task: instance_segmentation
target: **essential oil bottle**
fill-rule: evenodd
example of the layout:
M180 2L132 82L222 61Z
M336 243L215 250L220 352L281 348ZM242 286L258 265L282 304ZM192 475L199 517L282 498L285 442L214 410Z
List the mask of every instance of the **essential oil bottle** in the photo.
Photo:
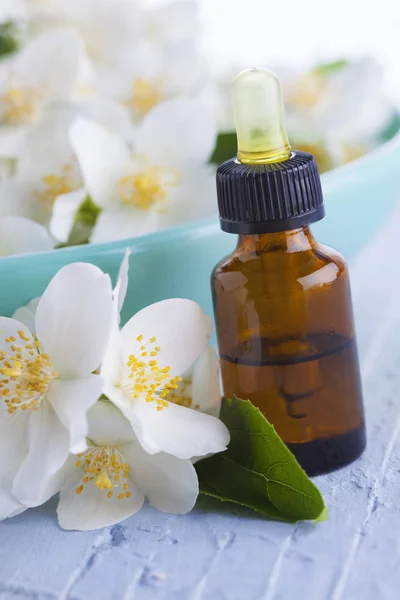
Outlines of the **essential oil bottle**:
M362 453L366 444L361 385L348 273L345 261L339 253L319 243L313 238L309 225L323 218L325 213L319 174L313 154L291 150L285 128L282 94L279 81L273 73L264 69L249 69L236 78L232 90L238 141L238 155L220 166L216 172L221 229L239 236L235 251L215 267L211 280L223 382L224 394L250 400L272 424L309 475L329 472L350 463Z

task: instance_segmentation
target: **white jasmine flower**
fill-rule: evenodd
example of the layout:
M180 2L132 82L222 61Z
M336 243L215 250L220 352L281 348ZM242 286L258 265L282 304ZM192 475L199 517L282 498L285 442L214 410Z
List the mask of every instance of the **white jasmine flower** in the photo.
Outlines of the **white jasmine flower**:
M22 50L0 64L0 155L13 157L18 155L23 147L24 136L31 126L39 120L46 107L52 102L59 100L65 100L73 96L78 80L83 58L83 49L81 41L77 33L72 29L59 29L38 36L27 43Z
M92 243L140 235L184 221L207 216L216 213L215 184L212 168L205 164L215 144L216 131L214 122L208 111L197 100L175 99L161 104L148 113L136 132L135 152L133 156L128 145L118 136L112 134L100 126L80 118L71 128L70 136L81 170L86 190L102 209L91 238ZM58 218L57 210L62 211L62 202L56 202L54 220Z
M47 485L48 494L61 490L58 510L59 524L66 529L90 530L111 525L130 516L140 509L145 497L156 509L175 514L182 514L192 510L199 492L197 475L193 467L194 459L205 457L181 458L162 452L150 454L145 451L134 433L131 424L116 407L107 401L99 401L88 411L88 448L76 456L72 456L58 472L53 475ZM187 416L200 411L218 416L221 402L217 356L213 348L207 346L198 361L179 378L174 389L167 387L168 393L164 398L180 407ZM203 440L196 443L196 452L201 447L203 452L214 449L224 450L230 436L221 422L219 428L215 428L215 418L204 415L205 421L200 417L196 430L198 436L200 425L212 429L201 433ZM123 305L128 283L129 251L127 251L121 265L114 293L114 339L120 336L118 327L119 313ZM32 326L40 299L36 298L26 306L16 311L13 317ZM206 326L205 338L208 338L209 320L203 315ZM188 302L192 309L197 306L189 301L177 301L184 304ZM206 439L210 434L216 437L213 443ZM156 405L166 408L164 399L161 403L156 401ZM115 347L113 342L110 346L110 359ZM196 312L201 315L198 306Z
M99 80L99 87L100 93L106 96L110 95L128 108L134 121L139 123L148 111L161 102L168 99L179 96L190 97L198 96L205 88L208 82L207 64L205 59L197 50L192 41L184 41L178 44L161 45L145 42L140 42L126 49L121 53L117 65L111 69L100 71Z
M95 64L112 64L122 47L132 42L132 39L137 39L142 26L142 13L136 2L124 0L77 0L73 1L59 0L31 1L30 14L30 29L35 32L40 31L52 30L61 26L73 27L80 35L84 43L86 53Z
M176 0L157 7L150 8L143 12L141 23L141 34L144 39L160 44L178 43L195 38L201 29L201 23L198 4L190 0Z
M82 177L68 135L70 125L78 115L89 117L113 131L130 137L130 116L124 108L109 100L94 99L89 101L61 102L53 105L47 109L46 114L36 126L27 134L23 150L20 155L16 172L13 177L0 181L0 216L17 216L29 218L43 224L50 222L54 204L59 195L63 198L63 214L52 231L55 238L63 242L67 241L76 211L86 196L86 192L82 187Z
M162 452L151 455L145 452L135 436L129 423L117 409L108 402L101 401L89 410L89 441L87 450L78 456L72 457L63 470L64 483L61 487L59 504L57 510L60 526L66 529L91 530L115 524L135 513L140 509L146 496L151 505L158 509L169 513L182 514L189 512L194 506L199 492L197 474L190 460L183 460Z
M112 311L112 293L110 278L92 264L75 263L62 268L53 278L39 302L35 319L35 331L31 332L26 326L12 318L0 317L0 519L22 510L23 506L34 506L43 503L57 491L53 477L66 461L69 452L76 453L86 451L87 421L86 413L102 393L103 383L101 377L92 373L100 366L108 340Z
M91 0L75 1L57 0L31 1L30 12L31 29L38 31L61 26L74 26L84 41L86 51L95 65L112 65L118 62L119 58L132 44L141 41L154 43L159 45L180 43L185 40L193 40L200 30L199 13L196 3L189 0L170 2L167 6L156 8L147 8L132 0Z
M18 254L23 254L51 250L54 246L54 240L45 227L35 222L23 217L5 217L0 219L0 256L6 256Z
M202 413L200 409L219 412L219 397L218 372L215 354L207 350L212 324L211 319L205 315L197 304L189 300L173 299L156 303L140 311L119 331L117 324L113 327L109 345L101 369L101 374L105 382L104 393L121 411L131 424L132 428L145 451L151 454L165 452L181 459L188 459L224 450L229 440L229 434L224 424L218 418ZM189 370L201 356L200 360L193 370Z
M376 143L375 137L379 134L388 122L393 111L393 107L384 91L382 70L377 62L371 59L361 59L349 62L343 61L320 67L306 73L297 73L287 69L281 70L285 101L288 128L292 141L313 150L311 144L324 146L332 155L333 165L341 163L369 151Z

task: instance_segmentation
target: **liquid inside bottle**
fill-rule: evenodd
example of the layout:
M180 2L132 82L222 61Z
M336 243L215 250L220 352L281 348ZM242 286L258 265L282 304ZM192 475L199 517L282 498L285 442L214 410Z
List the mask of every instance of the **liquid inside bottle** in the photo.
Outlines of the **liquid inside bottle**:
M349 463L360 454L365 444L363 421L361 384L358 369L357 347L354 337L348 338L332 333L310 335L301 340L290 338L279 340L251 337L238 345L230 355L221 354L224 391L227 396L233 396L240 388L242 397L251 400L275 426L278 433L310 474L318 474ZM343 427L346 423L346 433L338 433Z

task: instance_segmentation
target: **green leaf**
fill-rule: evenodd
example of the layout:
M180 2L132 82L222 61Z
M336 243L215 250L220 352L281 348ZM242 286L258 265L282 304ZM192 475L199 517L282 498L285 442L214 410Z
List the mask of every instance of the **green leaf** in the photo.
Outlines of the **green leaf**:
M303 520L311 520L318 521L326 517L326 509L321 494L300 466L293 455L279 437L274 428L250 402L235 398L222 400L221 419L231 432L231 441L227 451L196 463L201 492L224 501L229 501L248 507L274 519L292 522Z
M339 59L334 61L316 66L314 69L314 73L321 75L330 75L339 71L345 68L350 64L348 60L344 59Z
M10 54L18 50L20 43L18 36L18 29L17 25L13 22L0 23L0 57Z
M400 130L400 112L394 112L391 116L387 124L378 136L378 141L385 142L389 140L397 134Z
M82 203L77 211L72 229L68 240L65 244L61 244L57 247L64 247L89 243L90 236L93 228L101 211L100 207L94 203L89 194Z
M237 155L237 138L235 132L229 132L227 133L219 133L217 140L215 149L213 154L210 160L210 162L218 165L231 158Z

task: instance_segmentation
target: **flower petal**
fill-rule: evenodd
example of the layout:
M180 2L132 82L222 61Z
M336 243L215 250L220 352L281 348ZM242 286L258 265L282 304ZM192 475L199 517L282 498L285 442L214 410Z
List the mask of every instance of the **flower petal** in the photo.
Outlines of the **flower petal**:
M68 138L68 129L78 117L86 118L99 124L122 137L127 136L127 140L132 137L131 129L132 125L128 110L119 103L109 99L100 97L94 97L86 100L57 102L51 105L46 109L46 113L40 123L46 122L51 126L55 126L64 137Z
M130 159L130 152L122 138L96 123L83 118L77 118L70 128L69 137L79 162L86 188L95 202L102 206L107 206L117 199L116 187L119 179L124 175L128 167Z
M54 494L54 489L49 492L48 481L64 464L68 456L69 436L49 402L43 399L38 410L31 412L28 427L28 439L29 449L28 454L18 471L15 478L12 492L20 502L27 506L39 506L50 498L49 493Z
M189 459L193 457L199 457L220 452L225 450L230 440L229 432L225 425L219 419L192 409L171 403L161 411L157 411L154 402L148 402L144 399L133 400L130 412L125 411L125 416L129 419L136 434L142 446L148 453L165 452L181 459ZM136 426L137 420L141 425L140 429Z
M67 530L93 530L113 525L120 522L140 510L145 499L136 485L130 483L131 497L118 500L116 493L110 499L105 490L101 490L92 483L83 486L81 494L76 494L76 488L80 486L82 474L79 470L79 475L61 490L57 513L60 526Z
M186 170L183 174L181 183L175 188L172 200L167 206L165 213L160 214L160 220L162 219L164 228L175 224L179 221L189 221L206 218L217 215L217 201L215 181L215 170L213 166L208 165L200 168Z
M129 422L117 408L109 402L104 400L100 400L89 410L88 415L89 430L88 437L97 446L103 445L114 446L128 443L132 440L133 436L132 428Z
M85 102L77 103L77 114L92 120L106 128L110 131L120 136L123 140L127 141L132 138L132 124L128 110L119 103L106 98L99 97L93 98Z
M133 431L139 439L143 439L142 423L135 415L132 410L132 403L126 395L118 386L106 383L105 382L104 393L112 404L113 404L120 410L122 414L128 421ZM147 451L153 454L159 451L158 446L148 439L145 447Z
M3 406L0 406L0 520L14 515L15 511L23 511L23 506L11 492L14 478L17 472L26 456L28 450L27 445L26 436L29 415L25 413L20 413L9 415Z
M120 267L116 286L113 291L113 312L108 343L101 366L100 374L104 378L106 382L118 385L121 377L123 361L121 344L120 325L120 312L125 298L128 282L129 260L130 250L127 249Z
M150 455L144 451L139 443L135 440L129 444L118 449L126 459L130 469L130 476L146 497L152 506L162 511L174 514L184 514L193 509L199 493L199 487L197 473L189 460L182 460L164 453Z
M105 386L104 393L107 394L106 390L107 386L118 386L122 376L123 364L123 358L119 325L119 314L115 311L112 320L108 343L101 365L100 374L103 378L105 382Z
M44 226L31 220L21 217L4 217L0 219L0 256L6 256L20 254L26 254L51 250L54 246L54 240L47 230Z
M162 212L156 212L154 216L153 231L163 229L174 226L180 223L190 221L211 217L217 215L217 202L215 184L215 171L213 167L207 166L194 170L190 169L182 174L182 179L178 185L170 189L165 207Z
M17 159L23 150L25 141L30 127L26 125L16 125L10 126L2 124L0 131L0 157L7 159Z
M152 232L163 226L162 222L153 211L149 211L132 208L124 208L107 209L103 210L100 214L93 229L90 242L95 243L101 243L109 241L132 238Z
M61 242L67 242L72 229L77 211L88 194L84 188L58 196L54 202L52 214L49 226L50 231L55 238Z
M219 374L219 361L218 356L214 348L210 345L207 349L194 365L192 375L192 397L194 406L198 406L200 411L211 415L218 418L220 413L221 405L221 394Z
M27 508L19 502L13 497L11 493L0 488L0 520L13 517L23 513Z
M54 175L67 177L59 183L64 183L71 189L80 187L81 183L80 174L68 136L68 125L65 121L64 113L58 113L54 110L46 111L45 116L28 133L18 159L16 174L19 180L29 182L32 196L36 197L46 186L46 178ZM46 203L42 201L42 205L50 209L51 202ZM64 169L68 167L68 174Z
M148 32L157 40L168 42L178 42L184 39L193 39L197 34L201 25L199 15L199 6L195 2L184 0L176 0L176 1L156 7L144 14L144 22L147 27Z
M119 315L120 311L121 312L125 299L129 281L129 264L130 250L128 247L125 251L123 259L121 263L118 275L116 287L115 287L113 292L114 300L116 303L116 309Z
M132 135L130 130L131 126L128 112L118 103L99 98L91 100L78 102L67 101L54 103L47 107L44 115L26 137L24 148L19 157L18 168L18 177L29 181L36 180L53 173L60 173L67 164L73 167L68 178L68 182L76 187L80 186L79 172L76 168L76 162L69 138L69 130L71 126L78 117L82 117L93 120L113 132L130 139Z
M81 64L83 60L83 48L82 41L77 32L72 28L58 28L41 34L29 42L17 57L14 67L14 72L18 82L25 86L30 87L38 91L45 91L47 99L64 99L72 93L78 81Z
M69 434L69 449L70 453L77 454L84 451L87 447L86 438L88 434L88 420L87 415L88 411L97 401L101 395L103 388L103 382L102 377L92 374L84 378L67 380L57 380L53 381L47 394L48 399L61 422Z
M93 265L85 263L73 263L62 268L54 277L45 291L38 305L36 317L36 332L42 348L50 356L53 365L63 378L86 376L99 367L107 346L112 316L112 293L110 277Z
M155 343L161 348L156 360L162 369L169 365L171 377L183 374L207 348L212 329L212 321L202 310L198 304L190 300L180 298L164 300L151 305L143 309L134 315L121 330L123 357L127 360L129 355L138 353L142 342L136 341L139 334L144 336L143 344L153 337L157 338Z
M136 142L136 152L147 156L150 161L158 165L172 166L181 169L191 166L200 165L207 161L215 145L217 132L215 122L211 110L198 101L181 98L166 101L158 105L146 115L142 123L138 128Z
M48 219L48 212L35 196L34 192L29 184L11 177L11 179L0 181L0 217L24 217L42 223L46 223Z
M42 497L46 500L52 498L55 494L59 493L62 487L70 480L72 475L75 475L76 469L76 456L70 455L69 457L60 469L54 473L54 474L47 478L43 484L42 491Z
M12 318L24 324L31 332L35 332L35 327L36 311L41 297L37 297L32 300L26 305L16 310L12 316Z
M186 40L178 43L169 45L163 49L163 60L162 71L165 97L171 98L176 96L198 98L203 98L203 94L210 93L211 82L209 62L203 53L194 45L192 40ZM158 47L156 52L160 53ZM208 97L204 95L204 100Z

